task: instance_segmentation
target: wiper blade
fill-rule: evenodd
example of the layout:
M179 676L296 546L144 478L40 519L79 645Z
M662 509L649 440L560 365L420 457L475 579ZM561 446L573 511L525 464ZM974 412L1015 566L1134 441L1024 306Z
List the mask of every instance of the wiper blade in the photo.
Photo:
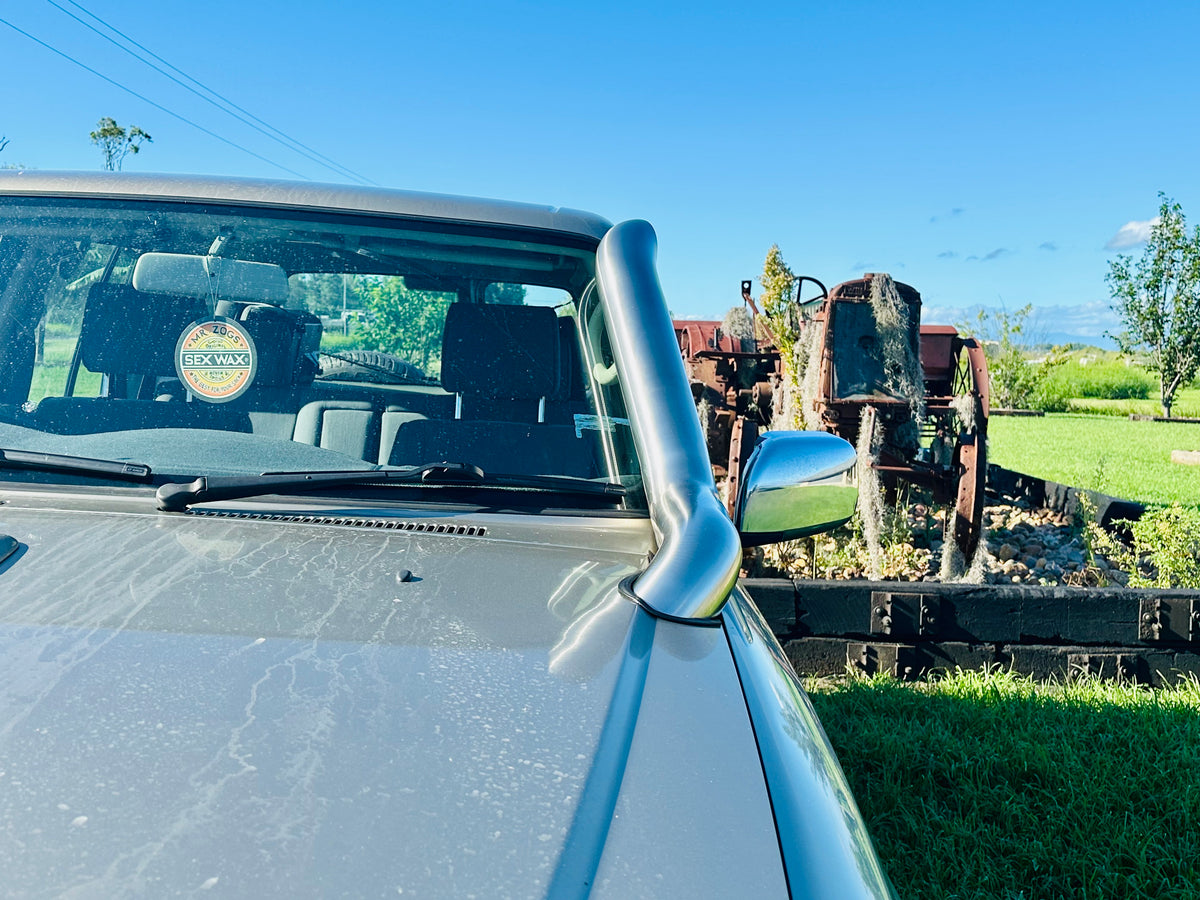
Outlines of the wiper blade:
M156 494L159 510L180 511L197 502L241 499L265 494L307 492L340 487L390 484L533 490L601 497L616 503L627 493L622 485L563 476L488 475L480 468L471 464L440 462L411 468L362 471L296 472L265 473L255 476L200 477L187 484L170 483L160 486Z
M152 473L147 464L65 455L0 448L0 468L16 468L42 471L79 473L117 480L148 481Z

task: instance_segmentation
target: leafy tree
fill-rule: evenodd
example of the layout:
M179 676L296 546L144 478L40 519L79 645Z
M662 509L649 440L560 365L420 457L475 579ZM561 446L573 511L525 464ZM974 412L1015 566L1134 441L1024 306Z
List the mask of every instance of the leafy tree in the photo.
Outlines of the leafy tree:
M417 365L428 375L435 375L440 368L443 326L448 307L456 298L456 294L410 290L404 284L402 278L391 276L369 276L361 279L359 284L367 314L362 334L368 344L380 350L395 354Z
M1109 272L1106 278L1114 301L1112 307L1121 318L1126 331L1115 336L1122 351L1128 353L1141 350L1148 353L1148 368L1159 373L1163 415L1170 416L1174 397L1179 387L1188 383L1200 368L1200 226L1189 235L1181 205L1160 193L1160 209L1141 257L1137 260L1123 255L1109 262Z
M110 117L103 117L97 124L97 130L90 132L91 142L99 147L104 157L104 169L110 171L120 171L125 157L129 154L137 154L142 144L152 142L152 137L138 126L133 126L127 130Z

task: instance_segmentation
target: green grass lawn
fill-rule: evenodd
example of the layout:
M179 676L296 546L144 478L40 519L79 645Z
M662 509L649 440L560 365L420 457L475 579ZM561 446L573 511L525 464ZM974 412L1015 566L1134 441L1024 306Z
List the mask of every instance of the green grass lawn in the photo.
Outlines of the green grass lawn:
M36 402L47 396L62 396L69 367L65 365L37 365L34 370L29 396L30 401ZM77 377L74 396L97 396L100 389L102 375L81 368Z
M807 688L845 770L885 866L901 898L1002 898L1007 899L1200 898L1200 686L1193 682L1155 691L1092 681L1045 686L1005 673L965 673L927 684L903 684L887 678L809 681Z
M1051 414L1043 418L991 417L988 424L988 447L989 461L1014 470L1075 486L1093 489L1119 497L1155 504L1178 502L1187 506L1200 506L1200 468L1170 463L1171 450L1200 450L1200 424L1188 424L1139 421L1102 416Z

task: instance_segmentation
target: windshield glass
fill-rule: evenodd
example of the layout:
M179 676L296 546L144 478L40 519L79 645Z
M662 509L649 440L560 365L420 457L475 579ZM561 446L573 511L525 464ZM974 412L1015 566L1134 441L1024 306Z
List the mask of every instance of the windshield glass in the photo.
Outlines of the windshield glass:
M492 474L568 476L626 485L626 506L642 504L633 444L594 288L594 250L584 238L490 226L185 203L18 198L0 201L0 448L149 465L156 483L200 476L414 467L437 462L465 463ZM2 467L0 480L71 480L81 476Z

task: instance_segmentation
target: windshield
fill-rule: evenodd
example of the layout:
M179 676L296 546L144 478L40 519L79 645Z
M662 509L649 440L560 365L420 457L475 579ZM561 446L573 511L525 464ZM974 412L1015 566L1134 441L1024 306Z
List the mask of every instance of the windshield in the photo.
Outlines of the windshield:
M0 201L0 448L149 466L157 484L184 478L276 472L329 472L416 467L442 462L468 464L490 475L563 476L623 484L627 506L643 503L632 439L594 288L594 250L584 238L490 226L185 203L20 198ZM0 480L79 481L80 474L1 467Z

